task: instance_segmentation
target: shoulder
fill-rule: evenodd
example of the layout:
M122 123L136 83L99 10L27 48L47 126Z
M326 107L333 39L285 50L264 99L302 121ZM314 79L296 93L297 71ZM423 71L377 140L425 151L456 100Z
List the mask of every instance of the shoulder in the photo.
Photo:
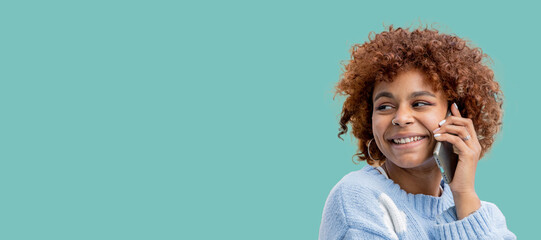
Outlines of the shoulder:
M366 166L359 170L351 172L344 176L332 189L326 201L324 210L323 217L333 215L334 219L339 218L344 220L343 224L351 227L369 219L376 219L380 217L382 211L379 206L380 197L385 187L384 180L387 180L376 169L370 166Z
M380 174L378 170L371 166L367 165L361 169L356 171L351 172L347 174L335 185L331 191L331 194L341 194L345 197L353 197L357 198L362 197L369 197L372 195L366 195L360 196L355 193L362 193L366 194L371 193L379 193L386 187L384 183L388 180L382 175Z

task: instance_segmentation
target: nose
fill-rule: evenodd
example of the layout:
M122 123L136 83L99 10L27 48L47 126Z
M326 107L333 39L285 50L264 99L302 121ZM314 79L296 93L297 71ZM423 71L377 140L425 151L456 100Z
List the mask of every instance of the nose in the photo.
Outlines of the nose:
M402 107L399 107L396 112L395 115L394 119L392 120L392 124L395 125L405 127L403 126L411 125L414 121L414 119L410 110L410 109Z

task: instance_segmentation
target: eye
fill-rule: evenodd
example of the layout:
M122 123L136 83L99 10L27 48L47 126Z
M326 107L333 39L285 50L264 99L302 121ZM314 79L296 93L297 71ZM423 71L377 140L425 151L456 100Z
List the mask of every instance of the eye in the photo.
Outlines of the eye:
M376 108L378 111L383 111L388 110L392 108L392 106L388 105L381 105Z
M414 104L413 102L413 107L420 107L432 105L432 104L425 102L415 102Z

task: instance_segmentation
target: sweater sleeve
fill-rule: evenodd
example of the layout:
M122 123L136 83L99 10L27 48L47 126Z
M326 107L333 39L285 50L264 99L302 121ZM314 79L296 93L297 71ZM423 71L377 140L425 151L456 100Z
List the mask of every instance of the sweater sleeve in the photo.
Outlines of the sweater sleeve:
M348 228L344 211L342 198L341 194L336 193L341 191L336 187L333 188L326 201L323 211L321 223L319 231L319 240L342 239Z
M457 220L456 210L454 206L448 209L436 218L436 235L441 239L489 239L493 240L500 239L516 239L516 236L507 228L505 218L497 206L488 202L481 201L481 207L475 212L460 220Z
M319 231L319 240L342 240L365 239L398 239L398 236L393 232L377 224L378 221L374 215L371 215L371 211L364 209L365 204L357 205L353 208L361 210L358 212L352 214L348 203L345 203L345 199L349 199L348 195L354 194L358 196L367 196L357 189L353 193L351 189L340 186L336 186L331 192L327 199L323 210L322 219ZM363 199L359 202L365 202Z

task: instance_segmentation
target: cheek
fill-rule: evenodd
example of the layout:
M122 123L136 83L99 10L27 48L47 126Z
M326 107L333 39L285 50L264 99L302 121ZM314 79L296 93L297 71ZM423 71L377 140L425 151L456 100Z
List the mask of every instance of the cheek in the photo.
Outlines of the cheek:
M372 120L372 129L373 133L376 138L382 138L385 132L388 127L388 123L386 123L385 119L380 118L376 117L373 117Z
M425 119L423 125L424 125L431 131L432 131L439 127L438 123L445 118L434 117L430 117Z

